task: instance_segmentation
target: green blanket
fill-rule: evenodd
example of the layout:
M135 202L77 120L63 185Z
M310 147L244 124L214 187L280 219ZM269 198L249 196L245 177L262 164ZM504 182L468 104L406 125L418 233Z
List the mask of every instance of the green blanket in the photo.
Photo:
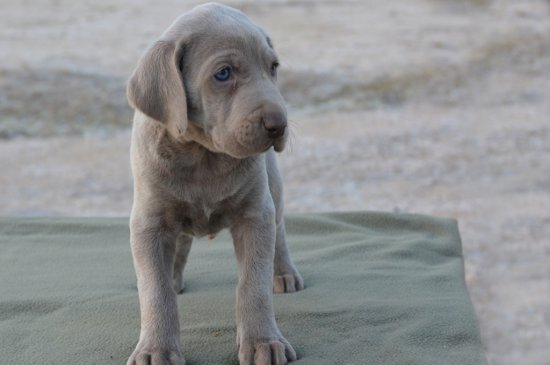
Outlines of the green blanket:
M295 261L305 280L306 289L297 293L275 295L276 316L280 329L297 351L299 359L295 364L460 364L484 364L475 316L465 287L460 238L455 221L427 216L377 213L291 215L287 217L288 240ZM0 222L0 364L124 364L137 342L139 331L139 307L129 243L128 219L86 218L2 218ZM188 364L238 364L235 342L234 308L236 277L236 264L229 235L225 232L212 241L195 240L185 274L186 292L178 297L183 349Z

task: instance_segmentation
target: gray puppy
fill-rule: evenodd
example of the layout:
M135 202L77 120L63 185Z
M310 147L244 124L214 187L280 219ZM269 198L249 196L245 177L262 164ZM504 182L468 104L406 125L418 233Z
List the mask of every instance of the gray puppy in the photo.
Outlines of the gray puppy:
M303 288L303 280L293 264L287 247L283 217L282 185L274 152L283 150L288 136L286 109L276 84L277 56L266 33L238 10L216 4L205 4L181 15L143 55L128 83L128 100L135 110L131 148L131 159L134 178L134 202L130 220L131 245L137 278L141 315L140 339L127 364L185 364L181 346L176 294L183 291L183 273L193 236L214 235L222 229L229 228L233 238L238 265L238 283L236 297L237 342L240 364L285 364L296 359L295 351L279 331L274 316L272 292L293 292Z

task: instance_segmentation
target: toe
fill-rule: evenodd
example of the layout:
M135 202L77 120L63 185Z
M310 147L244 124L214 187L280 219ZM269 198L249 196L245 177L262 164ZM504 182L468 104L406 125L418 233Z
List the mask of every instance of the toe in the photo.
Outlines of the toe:
M273 289L274 293L284 293L285 291L285 285L283 277L278 275L274 277L274 284Z
M239 363L241 365L250 365L254 364L254 349L247 344L246 343L242 343L240 344L239 345L239 353L238 351Z
M185 361L182 355L175 352L171 352L169 355L170 364L177 365L185 365Z
M272 359L272 365L285 365L288 363L287 358L285 354L285 347L281 342L275 341L277 342L272 342L270 343Z
M294 292L296 291L295 284L295 280L293 275L287 274L283 276L283 277L285 284L286 289L285 292L290 293Z
M257 345L256 344L254 359L254 364L257 365L270 365L272 364L271 359L271 350L269 344L265 343L261 343Z
M281 340L280 341L283 346L283 352L287 360L290 362L297 360L297 356L295 351L288 341L283 337L279 339Z
M151 354L150 354L146 352L141 352L136 356L135 361L136 365L151 365Z

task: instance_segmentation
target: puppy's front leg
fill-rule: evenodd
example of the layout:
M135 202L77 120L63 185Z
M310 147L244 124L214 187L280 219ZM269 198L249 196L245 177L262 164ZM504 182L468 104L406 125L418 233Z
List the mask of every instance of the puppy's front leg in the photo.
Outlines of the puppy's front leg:
M239 269L239 277L236 296L237 344L239 348L239 360L241 365L282 365L296 359L295 351L285 338L281 334L275 322L272 293L273 289L273 263L275 248L275 220L273 208L266 208L256 217L252 218L248 217L241 220L232 228L232 232Z
M171 232L163 223L153 220L133 218L131 224L131 244L137 278L141 317L141 328L139 341L133 353L128 360L127 365L172 364L183 365L185 361L181 351L177 310L176 294L173 288L173 271L175 244L175 232Z

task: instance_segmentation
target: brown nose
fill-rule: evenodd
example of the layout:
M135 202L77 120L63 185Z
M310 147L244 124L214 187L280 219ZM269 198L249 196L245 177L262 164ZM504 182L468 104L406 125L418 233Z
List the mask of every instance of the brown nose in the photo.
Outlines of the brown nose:
M287 124L286 117L283 113L279 112L271 112L265 114L262 121L264 127L267 132L268 136L273 139L278 138L284 135Z

